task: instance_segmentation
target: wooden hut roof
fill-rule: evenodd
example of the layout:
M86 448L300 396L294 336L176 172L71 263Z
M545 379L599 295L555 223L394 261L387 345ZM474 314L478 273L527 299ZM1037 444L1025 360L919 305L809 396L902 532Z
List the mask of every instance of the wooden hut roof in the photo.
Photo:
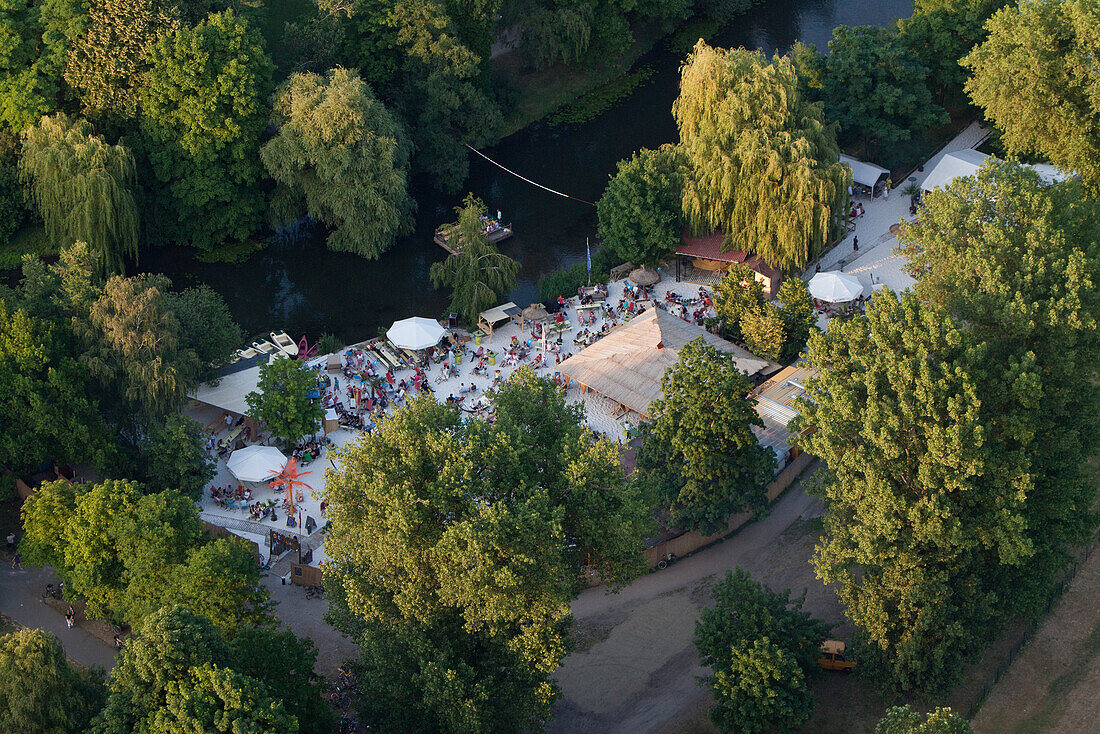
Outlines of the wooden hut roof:
M678 362L680 349L689 342L700 337L715 348L733 355L738 368L751 376L767 368L768 363L731 343L660 309L653 308L628 323L618 327L598 341L562 362L558 367L559 372L644 416L650 403L661 396L661 380L667 369Z

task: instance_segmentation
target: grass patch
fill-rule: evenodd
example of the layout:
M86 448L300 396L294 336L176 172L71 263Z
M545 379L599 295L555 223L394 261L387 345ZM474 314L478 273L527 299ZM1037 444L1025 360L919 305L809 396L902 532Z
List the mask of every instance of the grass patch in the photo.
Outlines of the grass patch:
M60 249L52 245L42 225L24 226L7 244L0 246L0 269L7 270L13 270L21 267L22 255L27 254L33 254L40 257L57 256Z
M241 242L228 243L209 251L197 251L194 257L197 261L207 263L218 263L237 264L245 262L254 254L263 249L263 242L252 239Z
M589 92L574 102L564 106L547 118L551 124L576 124L589 121L601 115L619 101L631 95L639 85L651 78L655 72L651 67L641 67Z

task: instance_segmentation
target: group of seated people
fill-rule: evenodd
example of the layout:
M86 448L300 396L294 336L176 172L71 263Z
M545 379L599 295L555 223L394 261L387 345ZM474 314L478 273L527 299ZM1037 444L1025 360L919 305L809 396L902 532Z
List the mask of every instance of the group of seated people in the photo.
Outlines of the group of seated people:
M274 508L264 503L256 502L249 505L250 519L254 521L265 520L278 521L278 517Z
M319 439L314 437L297 445L292 453L292 457L297 460L300 464L307 464L317 458L319 458L324 447L331 444L331 440L326 437Z
M228 483L225 487L211 486L210 490L211 496L218 504L223 505L235 504L241 501L247 501L251 499L252 495L251 489L239 484L235 489Z

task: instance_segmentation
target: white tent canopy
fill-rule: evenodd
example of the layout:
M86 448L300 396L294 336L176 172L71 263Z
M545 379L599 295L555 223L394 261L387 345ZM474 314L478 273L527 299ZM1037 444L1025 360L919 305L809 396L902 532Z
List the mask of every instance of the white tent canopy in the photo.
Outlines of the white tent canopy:
M286 463L286 457L276 448L267 446L253 445L234 451L227 461L227 468L232 475L242 482L261 482L276 476L281 472Z
M395 345L401 348L415 350L425 349L437 345L447 332L437 321L422 317L413 317L395 322L387 332L387 338Z
M946 153L924 180L921 188L925 191L930 191L938 187L944 187L957 177L974 175L989 156L976 150L968 149Z
M808 284L808 289L814 298L823 301L834 303L848 302L857 299L863 294L864 286L857 277L837 271L831 272L820 272L814 275Z
M888 170L872 163L863 162L842 154L839 158L840 162L848 165L851 169L853 173L853 180L857 183L868 187L872 189L882 177L889 174Z

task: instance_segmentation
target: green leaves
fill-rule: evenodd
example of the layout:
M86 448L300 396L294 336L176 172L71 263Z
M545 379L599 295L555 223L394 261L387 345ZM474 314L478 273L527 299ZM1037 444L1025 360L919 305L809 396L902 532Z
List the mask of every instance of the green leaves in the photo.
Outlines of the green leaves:
M605 244L615 250L622 260L640 267L655 267L665 261L679 245L682 222L681 204L684 173L682 156L675 146L665 145L655 151L643 149L627 160L618 162L618 171L611 179L598 204L599 233Z
M59 734L82 734L87 731L89 722L101 704L103 695L102 674L83 673L71 666L58 638L39 630L20 630L0 637L0 730L7 732L55 732Z
M319 429L324 410L320 400L307 397L309 390L318 390L317 375L308 369L302 362L292 359L276 359L270 363L260 365L260 377L257 387L258 391L249 393L246 397L250 416L265 423L274 434L289 444L296 444L302 437L313 434Z
M730 514L737 511L760 510L766 505L765 487L772 475L775 455L758 444L752 426L763 425L749 397L753 383L737 367L732 356L697 339L680 350L679 361L662 379L662 398L650 404L652 422L646 426L636 465L659 485L669 508L671 525L698 530L705 535L725 528Z

